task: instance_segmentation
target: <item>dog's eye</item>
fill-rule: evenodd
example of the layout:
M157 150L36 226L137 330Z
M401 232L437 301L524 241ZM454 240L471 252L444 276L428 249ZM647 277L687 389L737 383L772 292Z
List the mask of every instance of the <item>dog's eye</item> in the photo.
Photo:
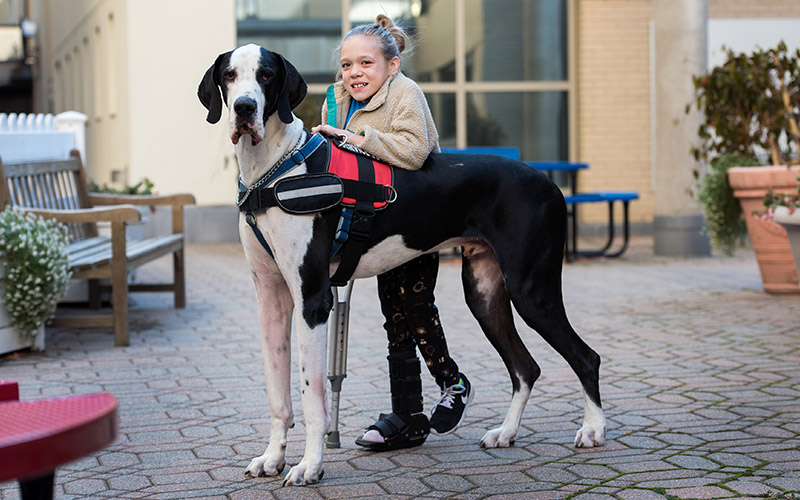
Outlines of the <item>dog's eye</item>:
M271 76L271 74L264 72L258 72L257 77L258 81L263 82L265 82L269 80Z
M236 77L236 75L235 71L231 70L224 72L223 76L226 81L234 81Z

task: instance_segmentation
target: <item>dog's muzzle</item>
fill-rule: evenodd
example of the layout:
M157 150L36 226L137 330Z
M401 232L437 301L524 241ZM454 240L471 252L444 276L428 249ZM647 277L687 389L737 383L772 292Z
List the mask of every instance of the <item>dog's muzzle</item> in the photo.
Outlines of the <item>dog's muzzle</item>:
M256 119L258 107L256 100L250 97L238 97L234 103L233 108L236 115L235 124L232 132L231 139L234 145L238 143L242 135L250 134L252 146L256 146L263 139L256 127Z

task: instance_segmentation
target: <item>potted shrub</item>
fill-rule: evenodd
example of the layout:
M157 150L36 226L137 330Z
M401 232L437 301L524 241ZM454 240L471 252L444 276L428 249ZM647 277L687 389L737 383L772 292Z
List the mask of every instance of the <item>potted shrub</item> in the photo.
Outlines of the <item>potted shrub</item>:
M783 42L775 48L755 51L749 54L738 54L726 49L726 61L706 74L693 78L696 91L694 102L705 114L705 120L698 130L702 145L692 149L697 159L711 160L711 174L700 183L700 201L704 206L712 242L725 253L731 254L736 245L737 226L741 226L741 216L732 214L731 210L716 205L733 194L739 201L749 237L758 260L765 291L773 293L800 293L797 274L785 230L772 220L750 217L752 213L762 207L762 200L769 190L779 194L797 190L800 167L789 165L797 160L800 138L797 125L800 102L800 49L790 53ZM725 217L709 218L708 214L725 213ZM727 177L727 186L721 181Z
M53 317L58 299L63 295L69 275L66 248L68 241L66 226L53 221L48 221L36 215L8 208L0 214L0 354L28 347L44 349L44 322Z

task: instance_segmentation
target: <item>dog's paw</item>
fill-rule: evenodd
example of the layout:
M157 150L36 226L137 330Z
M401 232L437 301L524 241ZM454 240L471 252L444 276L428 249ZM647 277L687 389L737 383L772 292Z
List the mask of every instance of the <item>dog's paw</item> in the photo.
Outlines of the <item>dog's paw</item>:
M260 477L277 476L284 470L286 463L284 457L272 457L265 453L265 454L253 459L245 471L245 476L252 477Z
M513 429L506 428L501 426L497 428L487 431L479 443L482 448L504 448L512 446L515 442L517 431Z
M605 443L605 427L597 428L589 425L585 425L577 432L574 444L576 448L587 448L603 446Z
M307 462L302 461L298 464L290 468L283 483L283 486L303 486L317 483L324 477L324 470L321 464L315 467L310 466Z

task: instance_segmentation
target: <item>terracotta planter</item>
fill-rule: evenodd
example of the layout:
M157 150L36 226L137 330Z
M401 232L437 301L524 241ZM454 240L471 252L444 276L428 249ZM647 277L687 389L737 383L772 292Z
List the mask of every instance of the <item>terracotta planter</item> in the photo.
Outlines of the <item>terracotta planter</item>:
M800 171L800 167L768 166L764 167L734 167L728 170L728 179L736 197L740 202L745 218L749 236L758 262L765 292L778 294L791 293L800 293L800 285L786 230L779 224L771 220L757 220L752 216L753 211L764 211L763 198L771 187L774 192L796 193L798 185L797 176Z

